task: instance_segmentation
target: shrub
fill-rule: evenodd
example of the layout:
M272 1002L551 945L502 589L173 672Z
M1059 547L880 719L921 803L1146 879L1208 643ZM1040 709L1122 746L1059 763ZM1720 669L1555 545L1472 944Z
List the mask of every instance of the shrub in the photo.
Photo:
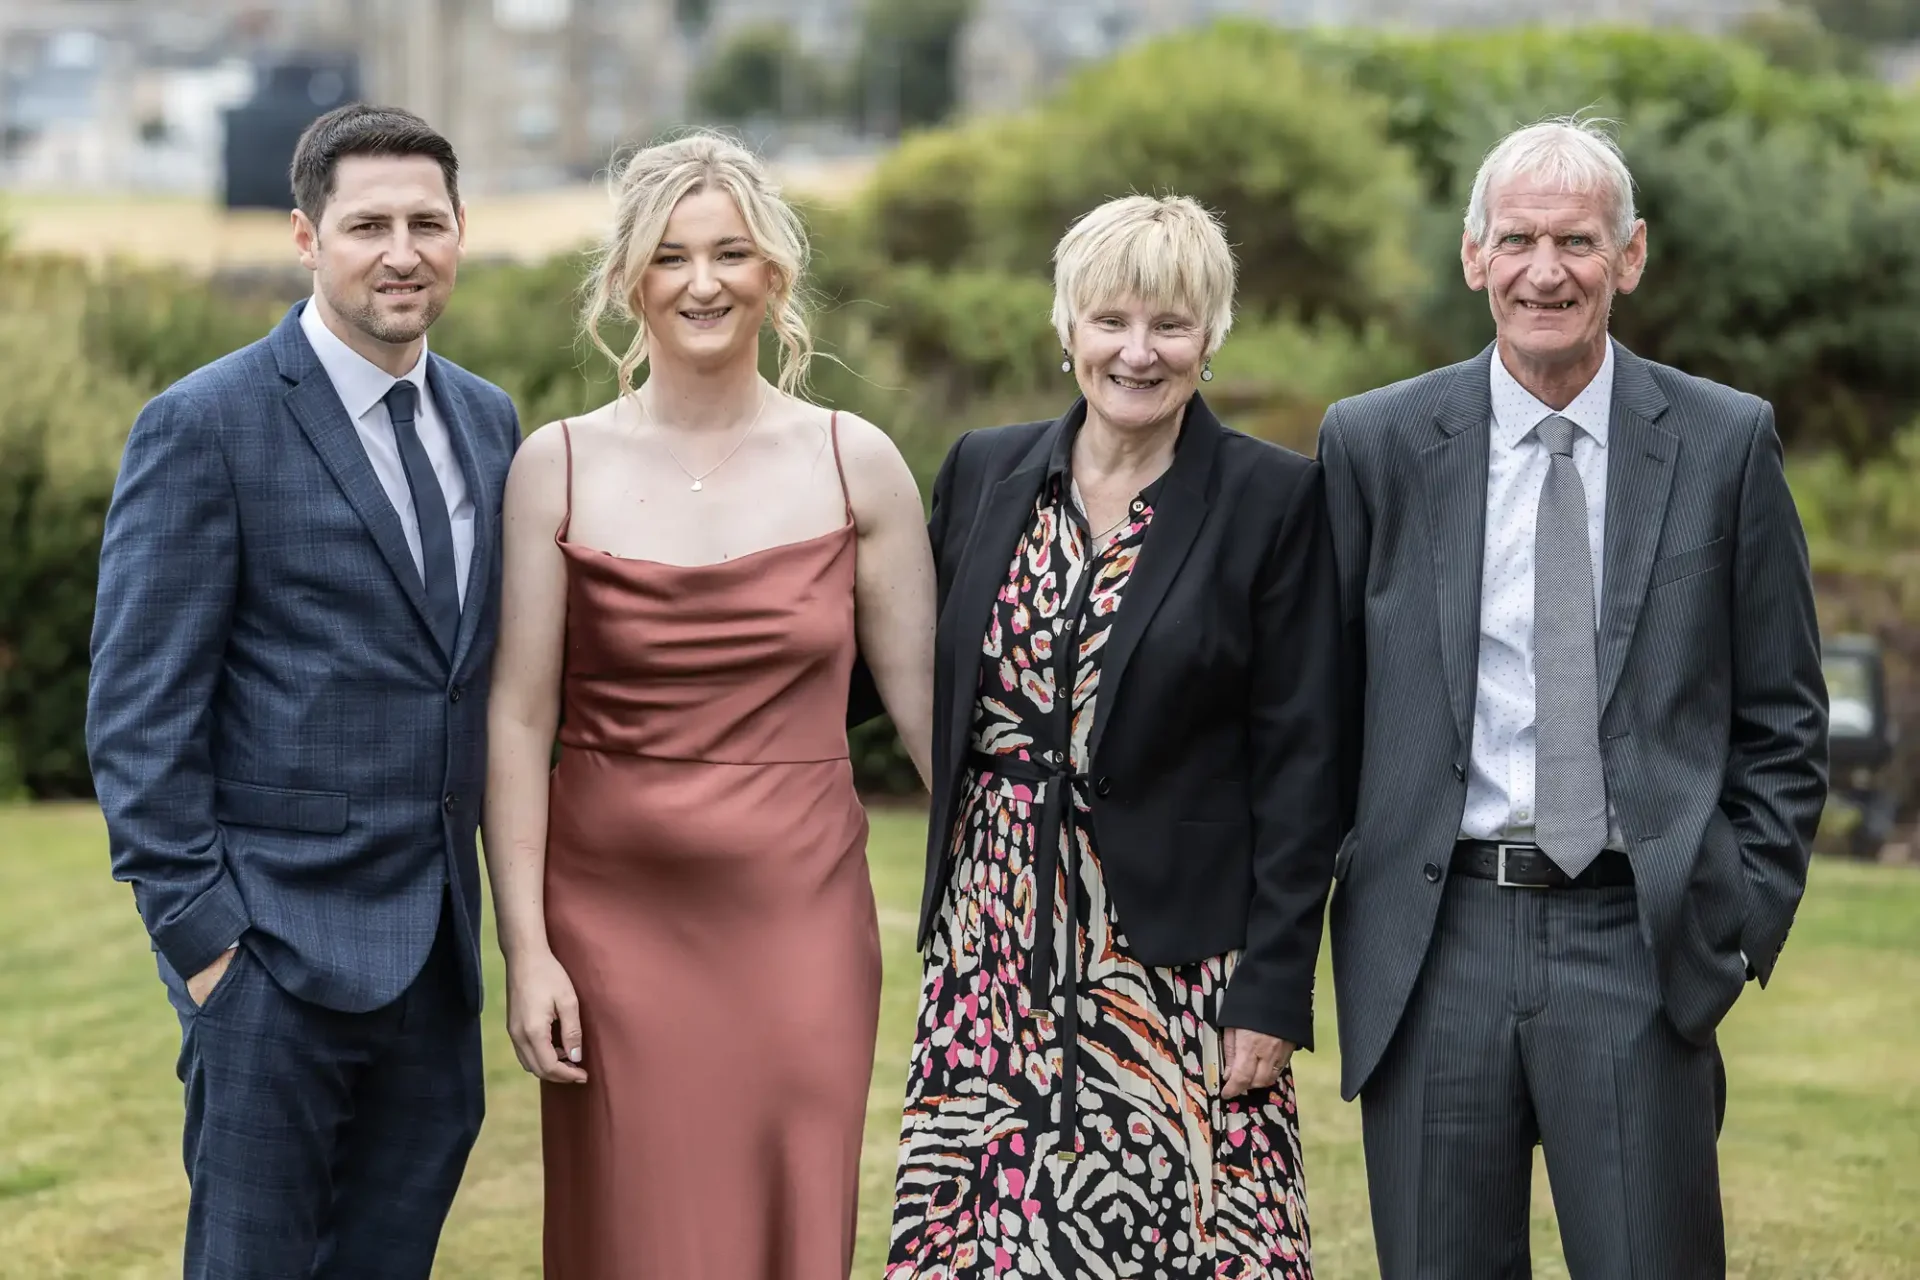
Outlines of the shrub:
M1076 77L1056 97L1028 115L979 122L940 138L914 140L880 167L866 211L873 238L893 259L942 269L966 265L1047 281L1054 244L1074 219L1107 199L1138 191L1189 194L1222 216L1241 265L1240 305L1259 314L1288 308L1310 320L1325 315L1356 324L1391 311L1418 278L1405 246L1419 197L1405 153L1382 137L1386 119L1381 103L1354 89L1342 73L1315 66L1282 31L1254 24L1233 22L1145 44Z
M0 256L0 425L0 592L0 796L20 790L42 797L91 795L83 732L88 656L100 534L125 433L144 398L139 386L89 358L83 339L88 279L80 264Z

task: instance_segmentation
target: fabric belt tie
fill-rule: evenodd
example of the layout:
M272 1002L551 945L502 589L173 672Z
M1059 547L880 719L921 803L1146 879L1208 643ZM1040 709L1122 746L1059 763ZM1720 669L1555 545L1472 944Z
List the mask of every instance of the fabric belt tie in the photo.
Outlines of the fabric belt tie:
M1060 1025L1062 1051L1059 1158L1070 1160L1077 1156L1077 1087L1079 950L1078 946L1079 862L1072 788L1092 781L1091 775L1074 771L1063 753L1047 751L1041 761L974 751L968 756L971 770L1046 788L1040 807L1036 848L1032 851L1035 880L1035 936L1030 981L1033 999L1049 1004L1056 989L1064 991L1064 1010ZM1063 842L1067 851L1065 916L1068 939L1066 966L1055 978L1054 969L1054 915L1056 880L1061 871L1060 852Z

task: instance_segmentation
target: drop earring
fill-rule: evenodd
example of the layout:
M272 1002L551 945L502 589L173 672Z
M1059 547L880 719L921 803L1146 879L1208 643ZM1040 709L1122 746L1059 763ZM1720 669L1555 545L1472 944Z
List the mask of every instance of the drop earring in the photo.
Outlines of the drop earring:
M1210 358L1204 365L1200 376L1201 380L1210 382L1213 378L1213 373L1211 369Z
M1063 357L1060 368L1063 373L1072 373L1072 364L1070 356L1064 345L1062 349Z

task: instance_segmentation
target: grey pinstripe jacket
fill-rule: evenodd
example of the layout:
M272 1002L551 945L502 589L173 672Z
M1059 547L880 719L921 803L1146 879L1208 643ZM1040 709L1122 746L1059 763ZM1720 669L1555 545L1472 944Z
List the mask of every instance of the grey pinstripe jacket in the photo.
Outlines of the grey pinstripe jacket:
M428 387L443 415L476 509L468 592L454 653L444 653L428 628L426 595L397 516L328 377L299 327L299 303L269 336L182 379L148 404L131 431L105 529L93 635L87 735L92 774L108 827L115 877L131 882L166 982L177 990L237 937L294 996L340 1011L376 1009L401 995L426 959L451 887L469 1003L479 1007L479 890L475 837L484 780L486 693L498 613L498 512L507 469L519 438L517 415L503 391L437 356L429 356Z
M1636 357L1616 343L1598 655L1602 748L1607 783L1635 868L1643 935L1655 958L1669 1017L1682 1035L1704 1043L1736 1000L1747 977L1742 951L1764 985L1781 950L1805 883L1810 843L1826 794L1826 700L1805 538L1786 484L1771 406L1756 398ZM1354 821L1338 858L1331 925L1345 1096L1362 1088L1392 1037L1427 951L1465 801L1474 702L1490 432L1489 348L1472 360L1334 404L1320 437L1346 630L1352 739L1345 745Z

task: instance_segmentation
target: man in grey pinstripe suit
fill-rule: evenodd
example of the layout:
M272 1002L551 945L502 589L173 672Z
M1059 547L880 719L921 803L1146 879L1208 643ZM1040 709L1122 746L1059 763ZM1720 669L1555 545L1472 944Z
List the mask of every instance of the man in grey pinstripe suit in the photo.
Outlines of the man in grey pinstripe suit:
M1646 259L1646 225L1635 217L1630 176L1611 140L1589 123L1553 121L1516 132L1490 152L1476 180L1462 243L1466 282L1488 293L1498 339L1476 359L1334 405L1320 436L1352 666L1354 823L1338 859L1331 925L1346 1097L1361 1096L1376 1246L1384 1280L1490 1280L1527 1275L1532 1147L1543 1146L1569 1268L1575 1280L1721 1277L1726 1265L1715 1152L1725 1089L1714 1032L1751 977L1766 983L1794 917L1825 792L1826 705L1805 540L1786 484L1770 405L1636 357L1607 336L1612 297L1637 285Z

